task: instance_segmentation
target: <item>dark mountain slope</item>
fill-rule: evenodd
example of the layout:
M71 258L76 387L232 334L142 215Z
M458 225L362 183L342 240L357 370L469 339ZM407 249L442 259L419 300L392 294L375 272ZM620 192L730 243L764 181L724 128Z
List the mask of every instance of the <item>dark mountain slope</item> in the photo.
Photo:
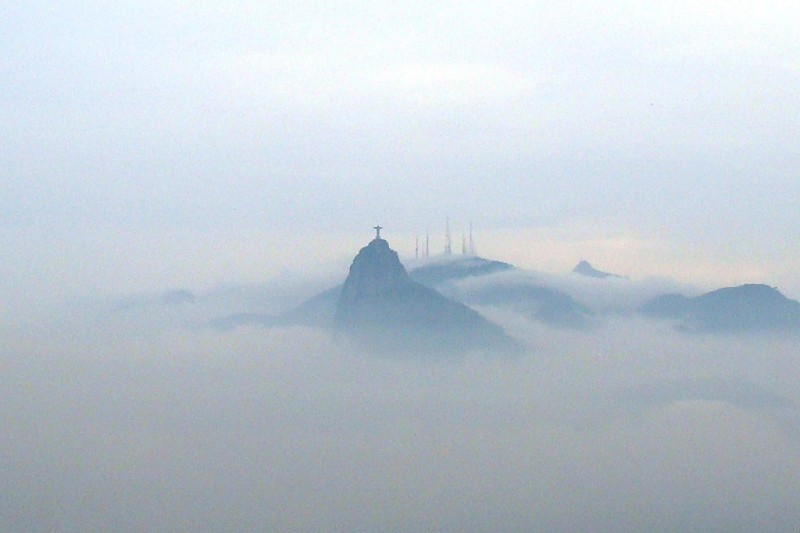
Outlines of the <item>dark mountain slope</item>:
M466 299L467 303L473 304L506 307L525 314L543 323L560 328L582 329L591 326L592 312L577 302L570 296L553 288L521 283L488 285L470 293Z
M447 282L470 277L481 276L498 272L513 270L514 266L507 263L475 257L464 257L450 261L425 265L411 270L409 274L413 280L424 285L431 287Z
M643 314L655 317L677 319L681 329L688 331L725 333L730 332L781 331L800 331L800 303L787 298L776 289L763 284L747 284L742 286L723 288L690 299L680 295L667 295L656 298L644 305L640 310Z
M460 303L449 300L434 290L412 281L396 254L384 239L376 238L359 251L350 268L349 274L341 290L333 323L337 329L370 341L373 346L394 350L457 352L475 349L494 349L513 350L518 348L517 343L505 334L500 327L488 321L475 311Z

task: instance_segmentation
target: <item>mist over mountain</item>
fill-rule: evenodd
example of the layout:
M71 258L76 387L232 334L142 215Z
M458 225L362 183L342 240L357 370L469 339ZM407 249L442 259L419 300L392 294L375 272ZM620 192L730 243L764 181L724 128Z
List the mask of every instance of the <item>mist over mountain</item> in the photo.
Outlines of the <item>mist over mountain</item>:
M143 309L155 307L180 307L197 303L197 297L193 292L187 289L182 288L180 289L172 289L156 294L133 295L122 298L112 304L112 308L114 312L124 312L139 309Z
M356 255L339 295L333 323L337 329L370 340L373 344L400 350L425 351L435 347L440 351L458 351L489 348L513 350L519 347L499 326L491 323L475 311L460 303L449 300L434 290L412 280L399 260L397 253L390 248L386 240L376 237Z
M284 315L283 318L286 323L322 327L329 327L333 325L336 311L343 285L338 285L320 293L305 301Z
M486 287L470 292L466 297L466 301L475 305L483 305L503 307L525 314L538 321L551 326L565 328L583 329L591 326L594 313L565 293L548 287L520 283L516 284L500 284Z
M800 533L800 245L800 121L800 3L791 1L571 2L330 2L33 0L0 4L0 533L520 533ZM380 220L392 226L383 236L364 227Z
M668 280L651 280L635 281L617 275L599 276L575 276L550 274L522 269L508 263L469 255L440 257L406 272L399 259L379 252L377 246L365 250L376 251L354 259L356 277L352 278L345 301L354 299L353 287L359 286L364 294L377 295L380 291L397 296L397 310L407 305L398 295L415 293L420 301L435 302L413 285L425 286L449 299L479 311L484 307L510 310L552 327L572 329L595 328L612 316L639 313L652 317L680 321L680 329L685 332L698 331L723 333L794 330L797 320L796 303L767 286L754 284L722 289L695 297L685 296L674 289L698 293L697 288L683 287ZM213 318L209 324L220 329L251 325L273 327L292 326L334 327L345 284L334 286L279 312L260 312L253 307ZM389 321L399 326L424 314L409 308ZM388 310L363 312L360 323L381 322L377 317L390 316ZM420 332L427 328L428 321L422 320L416 327ZM374 270L362 270L369 258ZM161 297L145 301L159 302ZM407 287L405 294L397 287Z
M540 281L536 281L525 275L525 271L507 263L464 254L463 256L447 257L442 260L413 269L410 273L412 278L443 292L447 296L471 306L486 306L504 308L523 313L536 320L555 327L578 328L589 327L591 311L577 302L569 295Z
M297 286L267 283L147 292L108 300L93 313L62 312L69 321L16 330L0 325L4 375L0 389L6 401L0 447L9 461L0 482L0 529L11 531L140 531L144 512L148 528L161 531L290 530L494 531L741 530L792 531L797 522L800 431L796 337L774 328L769 335L688 335L671 324L703 316L698 309L731 307L751 321L784 307L791 318L797 305L767 286L735 287L694 296L690 288L672 283L542 273L468 255L438 259L407 272L385 239L374 239L357 254L343 285L330 276ZM511 335L524 348L514 357L492 357ZM651 301L661 302L662 321L631 312Z
M800 452L797 341L784 336L704 337L682 334L658 321L628 316L613 317L597 331L555 329L526 315L489 314L511 332L527 331L532 347L520 357L441 357L446 352L430 346L426 358L375 357L372 350L338 341L332 328L243 326L226 330L159 327L155 318L186 307L151 306L146 312L158 314L148 323L137 322L135 313L119 313L114 324L41 325L37 329L12 331L0 325L3 373L0 447L7 462L0 478L0 531L141 531L143 524L156 531L401 531L642 531L792 531L800 518L800 492L796 490Z
M689 332L725 333L769 331L800 331L800 303L786 297L773 287L761 284L746 284L741 286L724 288L709 292L693 298L689 298L679 294L668 294L655 298L640 308L640 312L651 317L676 320L682 330Z
M551 274L519 268L508 263L467 255L457 256L445 256L411 270L411 277L431 286L450 298L475 307L490 307L517 312L544 324L557 328L576 329L592 328L600 324L604 316L633 312L643 303L669 289L677 287L676 283L666 280L646 280L642 282L633 282L626 278L611 276L604 278Z
M472 256L452 256L441 258L413 269L407 274L411 280L435 290L448 298L469 306L489 306L509 309L524 313L534 319L555 327L581 328L590 327L593 313L588 307L579 303L567 293L548 285L547 280L536 281L524 275L524 271L508 263ZM280 318L286 324L325 326L331 325L339 297L344 285L339 285L308 299ZM267 319L256 317L252 320L245 316L244 321L248 323L269 323ZM504 273L511 275L518 272L522 277L511 279L498 274Z
M466 278L480 276L517 269L513 265L499 261L486 259L475 256L451 256L451 257L414 268L410 273L412 279L422 284L433 287L449 282Z
M605 278L622 278L623 276L602 271L595 268L586 260L581 260L574 268L571 272L589 277L604 279Z

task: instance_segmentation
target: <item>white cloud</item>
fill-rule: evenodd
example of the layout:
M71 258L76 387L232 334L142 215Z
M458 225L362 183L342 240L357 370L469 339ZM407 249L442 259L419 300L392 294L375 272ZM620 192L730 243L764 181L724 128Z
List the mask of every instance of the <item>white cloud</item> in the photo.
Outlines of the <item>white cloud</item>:
M733 528L781 530L781 524L798 519L797 467L800 449L790 426L797 421L796 346L787 339L725 339L684 337L644 321L619 321L594 334L567 333L522 323L537 340L535 353L513 358L418 359L381 358L339 345L323 332L307 329L240 329L223 335L207 331L141 330L139 323L117 323L113 329L78 327L36 335L3 333L3 428L0 447L8 463L1 481L0 526L13 530L101 531L254 529L289 530L529 530L537 526L552 530L685 530L686 523L708 530Z

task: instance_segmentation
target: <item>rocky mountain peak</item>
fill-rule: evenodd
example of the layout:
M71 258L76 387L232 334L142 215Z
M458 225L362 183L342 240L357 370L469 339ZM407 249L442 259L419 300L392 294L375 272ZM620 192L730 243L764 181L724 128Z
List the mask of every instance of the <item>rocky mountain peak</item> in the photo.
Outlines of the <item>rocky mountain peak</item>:
M506 335L501 328L489 322L476 312L462 304L449 300L434 290L412 281L396 254L384 239L377 237L361 249L354 259L338 299L334 319L335 326L367 340L374 346L396 350L441 353L491 347L515 351L520 346Z
M390 248L387 241L381 238L375 238L366 246L361 249L352 262L347 279L344 284L340 298L340 305L350 305L363 300L384 298L397 292L410 283L410 279L396 252Z

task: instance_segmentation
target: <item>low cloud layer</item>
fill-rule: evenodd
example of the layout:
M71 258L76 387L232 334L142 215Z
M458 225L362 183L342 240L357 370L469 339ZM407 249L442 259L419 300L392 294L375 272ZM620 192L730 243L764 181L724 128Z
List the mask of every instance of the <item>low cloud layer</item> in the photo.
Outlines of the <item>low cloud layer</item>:
M380 357L312 328L243 328L222 332L170 323L158 328L131 315L102 323L5 329L2 336L3 466L0 528L15 531L204 531L235 530L356 531L685 530L794 530L800 521L798 410L796 340L780 337L683 336L661 323L629 318L612 319L590 332L555 330L510 313L487 310L487 315L529 344L529 352L513 358L474 353L460 358ZM175 308L160 306L154 315L175 313Z

